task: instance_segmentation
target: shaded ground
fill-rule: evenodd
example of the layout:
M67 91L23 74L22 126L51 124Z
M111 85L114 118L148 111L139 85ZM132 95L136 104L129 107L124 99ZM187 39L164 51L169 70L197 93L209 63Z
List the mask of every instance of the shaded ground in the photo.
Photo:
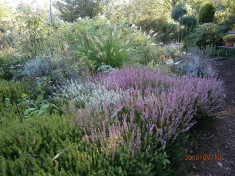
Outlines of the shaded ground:
M211 160L205 160L201 159L192 161L185 161L191 165L192 169L197 176L235 176L235 59L230 60L212 61L212 64L218 72L222 78L224 82L226 91L226 105L224 109L220 112L216 113L213 121L215 122L213 126L202 129L202 133L203 139L199 141L196 147L194 155L222 155L222 160L213 159ZM206 126L209 124L203 124Z

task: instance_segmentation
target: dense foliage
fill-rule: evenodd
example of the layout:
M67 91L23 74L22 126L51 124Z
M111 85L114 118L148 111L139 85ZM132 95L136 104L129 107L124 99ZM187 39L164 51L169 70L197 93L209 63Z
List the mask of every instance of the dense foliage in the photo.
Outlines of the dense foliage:
M187 28L192 30L194 26L195 27L197 23L197 18L194 16L183 16L180 20L180 24L186 26Z
M34 8L30 5L21 3L10 17L6 11L0 15L0 82L0 175L6 176L25 175L113 175L140 176L159 175L163 176L180 175L186 175L182 162L186 153L192 129L199 120L206 118L222 107L224 95L223 84L205 57L201 54L203 50L222 44L224 35L234 27L234 16L230 7L226 5L225 0L215 2L215 23L198 23L204 4L203 0L191 0L187 1L179 0L152 0L114 1L59 1L56 6L60 12L54 16L54 23L49 25L48 12L41 8ZM204 12L204 16L211 14L212 10ZM227 4L234 5L226 0Z
M191 34L185 38L185 43L187 46L189 42L190 46L193 43L198 46L202 48L205 48L212 45L216 45L219 43L221 43L222 37L221 31L219 26L217 24L211 23L206 23L202 25L195 29L195 33Z
M90 87L91 91L96 91L89 95L97 100L90 104L83 100L84 106L75 106L74 98L78 97L76 94L72 96L63 97L70 101L69 110L65 110L66 116L53 115L52 117L42 116L27 121L19 122L16 118L11 126L7 126L12 121L4 120L1 129L1 165L0 169L1 175L14 175L14 173L28 175L35 173L43 175L48 172L54 174L60 173L73 175L78 174L92 175L96 173L116 175L170 175L173 171L170 164L175 164L180 161L183 153L175 154L172 149L185 143L185 134L197 121L193 118L197 111L201 111L209 113L216 109L222 102L221 82L215 79L172 77L153 71L145 66L138 68L124 68L120 70L109 74L101 75L94 79L95 82L104 86L114 95L116 91L120 95L111 101L99 101L111 98L106 92L99 91L94 85ZM88 91L87 87L79 86L73 83L63 88L63 96L67 90L67 95L72 95L73 92L81 91ZM78 165L78 159L74 158L81 158ZM138 164L138 170L134 170ZM179 148L176 152L180 152ZM170 156L174 155L174 159ZM69 168L73 165L73 169ZM77 99L76 102L81 101Z
M57 1L55 4L56 8L57 7L61 14L60 15L61 18L66 21L72 22L76 21L79 17L92 17L96 16L101 9L100 5L101 7L100 1L90 0L75 0L77 1L71 0L63 0L61 1Z
M199 22L202 23L210 23L214 22L215 8L213 4L212 3L208 3L203 6L202 7L200 10L199 15Z
M179 21L181 17L187 14L188 12L187 7L186 9L186 4L182 3L180 3L176 5L172 10L171 16L174 20Z

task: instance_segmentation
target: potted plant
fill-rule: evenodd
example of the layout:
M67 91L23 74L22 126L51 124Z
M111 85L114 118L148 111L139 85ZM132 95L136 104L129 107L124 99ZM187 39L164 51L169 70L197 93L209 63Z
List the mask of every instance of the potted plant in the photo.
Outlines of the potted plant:
M226 47L234 47L235 39L235 35L231 34L227 34L229 35L225 35L223 38L223 39L226 43Z

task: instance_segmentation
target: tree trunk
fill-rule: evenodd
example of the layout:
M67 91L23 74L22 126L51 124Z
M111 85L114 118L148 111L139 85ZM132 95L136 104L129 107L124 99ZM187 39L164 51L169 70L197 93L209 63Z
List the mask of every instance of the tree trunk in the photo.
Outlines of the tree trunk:
M171 2L172 8L176 5L176 1L174 0L172 0L172 4Z

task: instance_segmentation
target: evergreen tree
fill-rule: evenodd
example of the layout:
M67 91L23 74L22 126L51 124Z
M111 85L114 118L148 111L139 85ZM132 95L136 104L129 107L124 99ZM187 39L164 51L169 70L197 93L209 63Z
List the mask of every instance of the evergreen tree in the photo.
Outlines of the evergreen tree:
M203 6L202 7L200 10L199 15L199 22L202 23L209 23L214 22L215 10L216 10L214 5L212 4L214 3L208 3Z

